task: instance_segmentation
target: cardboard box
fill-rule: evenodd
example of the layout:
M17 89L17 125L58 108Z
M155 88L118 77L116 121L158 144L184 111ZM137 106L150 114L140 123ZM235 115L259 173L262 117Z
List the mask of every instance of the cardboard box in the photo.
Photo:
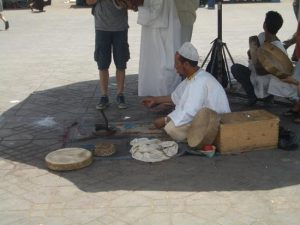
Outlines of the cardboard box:
M226 154L249 151L254 150L273 149L277 148L279 131L279 118L276 116L264 110L255 110L251 111L247 111L227 113L221 115L221 119L219 131L215 143L217 149L222 154Z

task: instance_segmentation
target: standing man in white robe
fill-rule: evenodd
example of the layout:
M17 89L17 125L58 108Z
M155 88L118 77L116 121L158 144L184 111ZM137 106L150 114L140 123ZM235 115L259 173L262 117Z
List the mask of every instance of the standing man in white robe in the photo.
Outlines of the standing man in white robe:
M240 64L235 64L231 67L231 71L235 79L242 84L242 86L246 92L248 97L248 105L250 106L256 104L257 99L263 99L268 105L273 96L273 95L283 97L289 98L297 101L299 97L298 96L297 89L294 85L286 83L271 74L264 75L262 76L258 75L252 63L252 61L250 58L248 67ZM276 35L279 30L282 26L283 22L282 16L277 12L273 11L266 12L265 20L263 26L264 32L259 34L258 37L261 46L265 42L269 42L280 49L286 54L287 54L282 42L278 39Z
M152 107L158 104L170 103L175 105L175 110L170 113L167 117L161 117L155 120L154 124L156 128L164 128L167 133L176 141L182 141L186 139L188 129L194 117L201 109L206 107L219 113L224 113L231 112L226 94L220 83L209 73L199 68L198 65L199 56L197 50L190 42L185 42L175 55L175 67L178 73L183 75L185 78L177 87L173 93L169 96L164 96L148 97L143 100L143 104L147 107Z
M175 75L176 73L174 67L174 55L176 51L180 46L181 39L180 34L181 28L175 5L174 0L144 0L143 6L138 6L138 24L142 25L139 68L138 89L138 96L153 96L168 95L172 93L181 80L180 77Z
M175 0L177 11L181 25L181 44L185 43L186 42L191 42L192 35L193 29L193 25L196 19L196 10L198 9L199 5L199 0Z

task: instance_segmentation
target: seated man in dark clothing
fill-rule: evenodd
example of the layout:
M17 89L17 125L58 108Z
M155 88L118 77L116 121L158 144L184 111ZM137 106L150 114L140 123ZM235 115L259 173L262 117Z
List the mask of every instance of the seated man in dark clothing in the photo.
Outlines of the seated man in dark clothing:
M250 54L249 55L249 67L239 64L235 64L231 67L231 71L234 77L242 86L246 93L248 97L248 105L254 105L258 99L264 99L266 103L270 102L269 100L273 98L273 95L290 98L296 100L298 99L297 91L295 87L282 81L270 73L262 76L258 74L253 64ZM266 16L263 25L264 32L260 33L258 36L260 47L264 42L268 42L280 49L285 54L287 54L282 42L278 39L276 35L279 30L282 26L283 20L281 16L278 12L270 11L266 13Z

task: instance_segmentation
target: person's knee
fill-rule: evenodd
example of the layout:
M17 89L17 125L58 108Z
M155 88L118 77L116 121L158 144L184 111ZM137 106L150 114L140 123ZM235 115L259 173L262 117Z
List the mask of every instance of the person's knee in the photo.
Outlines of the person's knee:
M97 62L98 70L100 71L104 71L109 69L110 65L110 61L102 60L98 60Z
M177 128L172 120L169 122L168 122L164 128L165 132L174 140L178 141L182 141L186 140L187 136L188 129L190 125L190 124L185 125L178 127Z
M245 79L245 77L249 77L251 73L250 69L247 67L243 65L239 64L233 64L231 67L231 72L234 78L239 81Z
M119 48L114 51L114 61L117 69L120 70L125 70L127 67L127 63L130 57L129 48L129 47L128 43L123 43L122 46L119 46L115 48Z
M128 60L130 59L130 54L128 40L128 31L127 30L123 31L116 32L112 35L114 35L113 40L113 55L115 64L117 69L122 70L122 69L126 69Z

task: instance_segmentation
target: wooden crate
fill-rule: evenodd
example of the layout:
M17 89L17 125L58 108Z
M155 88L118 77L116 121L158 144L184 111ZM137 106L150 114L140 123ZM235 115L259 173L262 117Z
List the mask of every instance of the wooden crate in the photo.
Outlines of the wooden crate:
M235 112L223 114L221 116L220 128L215 142L217 149L222 154L226 154L249 151L254 150L273 149L277 147L278 142L279 128L279 118L276 116L264 110L255 110L249 111Z

